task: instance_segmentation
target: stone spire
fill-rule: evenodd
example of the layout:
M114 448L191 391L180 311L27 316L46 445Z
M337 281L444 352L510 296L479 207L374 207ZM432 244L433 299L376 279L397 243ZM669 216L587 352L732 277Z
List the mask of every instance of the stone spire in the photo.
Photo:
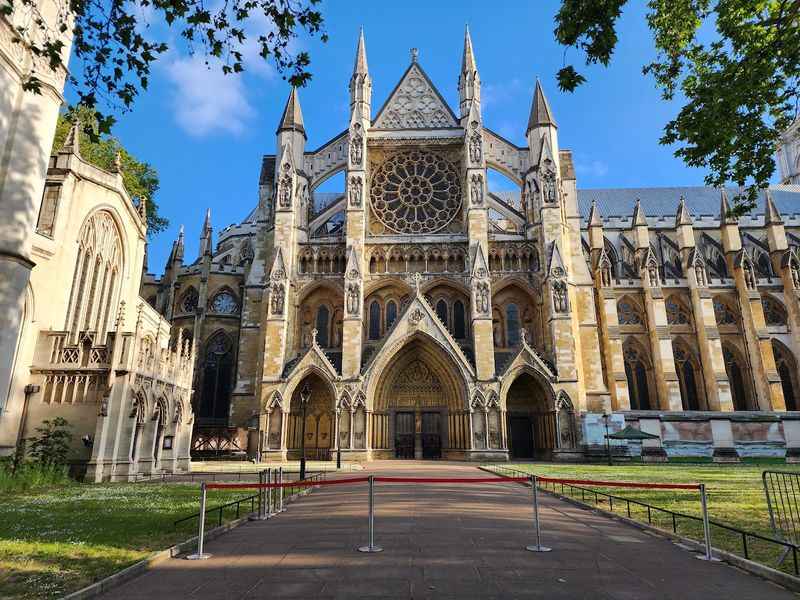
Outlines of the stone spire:
M641 202L638 197L636 200L632 217L632 226L647 226L648 224L645 216L643 211L641 207Z
M734 224L738 221L735 216L732 215L727 192L725 188L720 188L720 224L726 225L730 224Z
M588 227L602 227L602 220L600 216L599 211L597 208L596 201L594 198L592 201L590 210L588 218Z
M184 255L184 226L180 225L178 237L173 243L167 264L167 270L173 263L177 262L182 263Z
M212 237L211 214L210 208L208 208L206 214L200 241L200 256L212 256Z
M363 27L362 27L360 31L356 55L353 72L353 75L361 75L368 74L368 68Z
M783 225L784 223L781 215L776 206L772 195L769 189L765 189L765 225Z
M686 206L685 200L683 196L681 196L679 202L676 215L676 219L675 223L676 227L687 225L692 225L692 219L690 215Z
M553 127L557 127L556 123L554 119L548 102L545 96L540 82L537 78L534 96L527 128L527 132L538 127L546 126Z
M284 110L277 133L284 131L296 131L302 133L304 138L307 138L304 126L302 113L296 90L293 86L291 91Z
M473 119L480 119L480 78L478 73L468 26L465 29L464 45L462 56L462 61L458 84L461 118L465 119L473 112Z
M471 73L477 71L477 68L474 55L471 38L468 25L465 28L464 48L463 49L461 70L462 76L466 73Z

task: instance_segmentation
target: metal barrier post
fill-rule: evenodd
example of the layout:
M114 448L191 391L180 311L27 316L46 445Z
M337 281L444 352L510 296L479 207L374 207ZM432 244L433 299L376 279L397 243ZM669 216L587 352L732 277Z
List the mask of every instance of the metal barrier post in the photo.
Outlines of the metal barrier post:
M708 513L707 499L705 485L701 483L699 486L699 490L701 503L705 549L705 555L697 555L698 559L710 561L719 561L720 559L713 557L712 551L711 540L710 525Z
M285 511L284 504L284 490L283 485L284 481L283 476L283 470L282 466L278 468L278 483L282 485L278 490L278 506L277 513L281 513Z
M273 497L272 492L273 488L264 488L265 498L266 513L264 517L266 519L270 519L273 515L272 508L273 510ZM266 481L267 485L272 483L273 475L273 470L271 467L267 469Z
M541 544L541 537L539 515L537 485L537 475L531 475L530 480L532 489L533 501L533 508L536 537L536 544L532 545L526 546L526 550L533 552L550 552L552 549Z
M189 560L204 560L210 558L211 555L203 552L204 540L204 531L205 517L207 494L206 483L202 482L200 488L201 492L200 501L199 526L198 531L198 543L196 553L188 555L186 558Z
M258 509L256 514L249 517L250 520L263 520L268 518L265 513L266 509L266 499L265 488L258 488ZM263 484L268 482L267 475L268 470L264 470L258 472L259 480L259 484Z
M370 475L368 478L369 490L369 502L368 506L369 524L369 541L368 545L359 547L358 550L361 552L370 553L381 552L383 548L374 544L374 476Z

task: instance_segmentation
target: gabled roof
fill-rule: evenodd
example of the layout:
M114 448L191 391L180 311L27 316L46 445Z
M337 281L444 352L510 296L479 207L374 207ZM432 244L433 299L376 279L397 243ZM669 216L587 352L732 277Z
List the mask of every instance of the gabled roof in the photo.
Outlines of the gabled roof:
M455 114L420 65L414 60L406 70L371 124L374 129L414 129L458 127L458 119ZM410 98L414 99L413 93L431 97L434 104L423 107L417 105L415 109L425 109L409 111L403 104Z

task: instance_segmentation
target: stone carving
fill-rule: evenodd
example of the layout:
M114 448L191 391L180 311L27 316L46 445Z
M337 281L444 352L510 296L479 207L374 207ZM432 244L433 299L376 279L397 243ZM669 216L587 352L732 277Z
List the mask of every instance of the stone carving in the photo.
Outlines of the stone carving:
M375 128L384 129L406 129L452 127L457 125L450 112L441 100L436 92L427 82L418 68L412 67L393 95L375 123Z
M355 207L361 207L362 203L362 178L359 176L351 176L349 180L349 196L350 206Z
M471 179L470 188L471 202L473 206L481 206L483 203L483 176L477 173L472 175Z
M378 167L371 178L370 199L375 216L389 229L398 233L434 233L446 227L460 212L462 200L460 177L455 167L440 154L414 150L393 155Z
M363 142L362 127L360 123L355 123L353 126L350 138L350 157L352 165L359 166L362 164L363 156Z
M793 287L795 289L800 289L800 267L796 261L792 260L791 263L791 275Z
M745 284L748 290L756 290L756 280L754 271L752 263L748 260L744 260L742 265Z
M469 143L469 153L470 159L473 164L480 164L482 157L482 139L479 127L479 123L473 120L470 124L471 133Z
M359 314L360 300L360 287L357 281L351 281L347 286L347 311L349 315L357 316Z
M552 285L553 304L555 312L560 313L564 313L568 312L567 284L562 280L555 280Z
M285 288L283 282L277 281L272 284L270 296L271 296L271 305L272 313L276 315L282 315L284 310L284 296Z
M557 201L556 178L555 172L549 169L543 172L541 177L542 193L543 201L546 203L554 203Z
M416 307L409 316L409 321L412 326L416 326L423 320L424 316L423 311Z
M489 283L485 281L482 281L477 284L475 294L475 301L476 311L480 314L485 315L489 313L490 305L490 290Z
M292 203L293 190L292 187L291 166L287 163L282 164L282 174L280 179L278 195L279 197L279 206L283 208L287 208L291 207Z
M700 287L707 285L705 268L701 263L696 263L694 268L695 274L696 284Z

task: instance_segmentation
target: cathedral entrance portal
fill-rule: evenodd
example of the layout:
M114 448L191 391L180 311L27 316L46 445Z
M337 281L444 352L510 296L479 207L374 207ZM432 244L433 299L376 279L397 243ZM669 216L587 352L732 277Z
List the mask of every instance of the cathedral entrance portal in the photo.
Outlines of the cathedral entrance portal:
M379 422L384 418L388 432L387 449L396 459L439 459L449 451L466 449L469 439L469 412L464 409L464 388L456 367L444 351L431 341L418 338L409 342L389 363L376 388L373 418Z
M540 383L528 373L522 373L512 384L507 395L507 406L510 456L514 459L549 458L556 445L556 416L554 408L550 406L547 394Z

